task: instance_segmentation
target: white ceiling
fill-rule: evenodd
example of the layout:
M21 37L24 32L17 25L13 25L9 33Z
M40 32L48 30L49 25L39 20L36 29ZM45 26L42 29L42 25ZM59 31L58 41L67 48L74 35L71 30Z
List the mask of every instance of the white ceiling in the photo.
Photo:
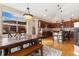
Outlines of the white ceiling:
M29 3L30 11L30 13L36 16L44 18L44 21L46 18L47 21L52 22L57 21L55 20L60 20L59 17L60 19L59 13L58 6L57 8L57 3ZM65 3L61 4L63 12L62 11L62 16L64 20L66 20L72 17L78 17L79 15L79 4L77 3ZM27 3L13 3L9 4L11 3L8 3L4 4L4 5L14 8L18 10L22 11L26 12L25 11L27 7ZM47 9L47 12L44 10Z

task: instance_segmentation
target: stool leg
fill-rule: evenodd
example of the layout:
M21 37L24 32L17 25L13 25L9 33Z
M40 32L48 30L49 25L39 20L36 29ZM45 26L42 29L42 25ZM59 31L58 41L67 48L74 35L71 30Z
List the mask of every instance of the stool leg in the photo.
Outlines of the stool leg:
M40 51L41 49L41 56L43 56L43 47L41 47Z

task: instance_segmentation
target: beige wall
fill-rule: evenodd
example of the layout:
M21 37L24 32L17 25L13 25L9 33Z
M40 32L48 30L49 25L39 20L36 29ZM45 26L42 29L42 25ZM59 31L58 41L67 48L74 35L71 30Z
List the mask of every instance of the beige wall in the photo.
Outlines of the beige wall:
M2 36L2 8L0 8L0 39Z

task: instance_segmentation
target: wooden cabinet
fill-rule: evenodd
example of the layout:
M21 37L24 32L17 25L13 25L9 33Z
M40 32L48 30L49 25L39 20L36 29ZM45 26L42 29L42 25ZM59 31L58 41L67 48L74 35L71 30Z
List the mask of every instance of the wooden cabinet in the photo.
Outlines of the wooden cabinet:
M45 27L49 28L53 28L53 23L50 23L45 21L39 20L40 24L41 29L42 28L47 28Z
M63 22L62 26L63 24L63 27L69 28L70 27L74 27L74 21L67 21ZM52 27L53 25L53 28L60 28L61 26L61 24L59 23L53 23Z
M72 21L67 21L65 22L64 22L63 26L66 27L74 27L74 22Z
M52 24L53 26L53 23L49 23L41 20L39 20L40 24L40 28L44 28L42 29L48 28L46 29L50 28L53 28ZM42 33L43 36L46 37L50 36L51 34L51 32L46 30L43 30Z
M43 31L42 35L45 37L48 37L52 35L53 34L49 31Z

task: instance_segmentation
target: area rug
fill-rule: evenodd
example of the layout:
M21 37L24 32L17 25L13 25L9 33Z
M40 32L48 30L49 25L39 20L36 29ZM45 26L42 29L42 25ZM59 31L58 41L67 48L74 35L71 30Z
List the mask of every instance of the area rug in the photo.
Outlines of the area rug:
M43 56L62 56L62 51L58 50L59 49L52 48L46 45L44 45L43 48ZM41 56L41 54L39 53L34 52L36 53L31 54L31 56ZM40 52L40 51L39 50L39 52Z

